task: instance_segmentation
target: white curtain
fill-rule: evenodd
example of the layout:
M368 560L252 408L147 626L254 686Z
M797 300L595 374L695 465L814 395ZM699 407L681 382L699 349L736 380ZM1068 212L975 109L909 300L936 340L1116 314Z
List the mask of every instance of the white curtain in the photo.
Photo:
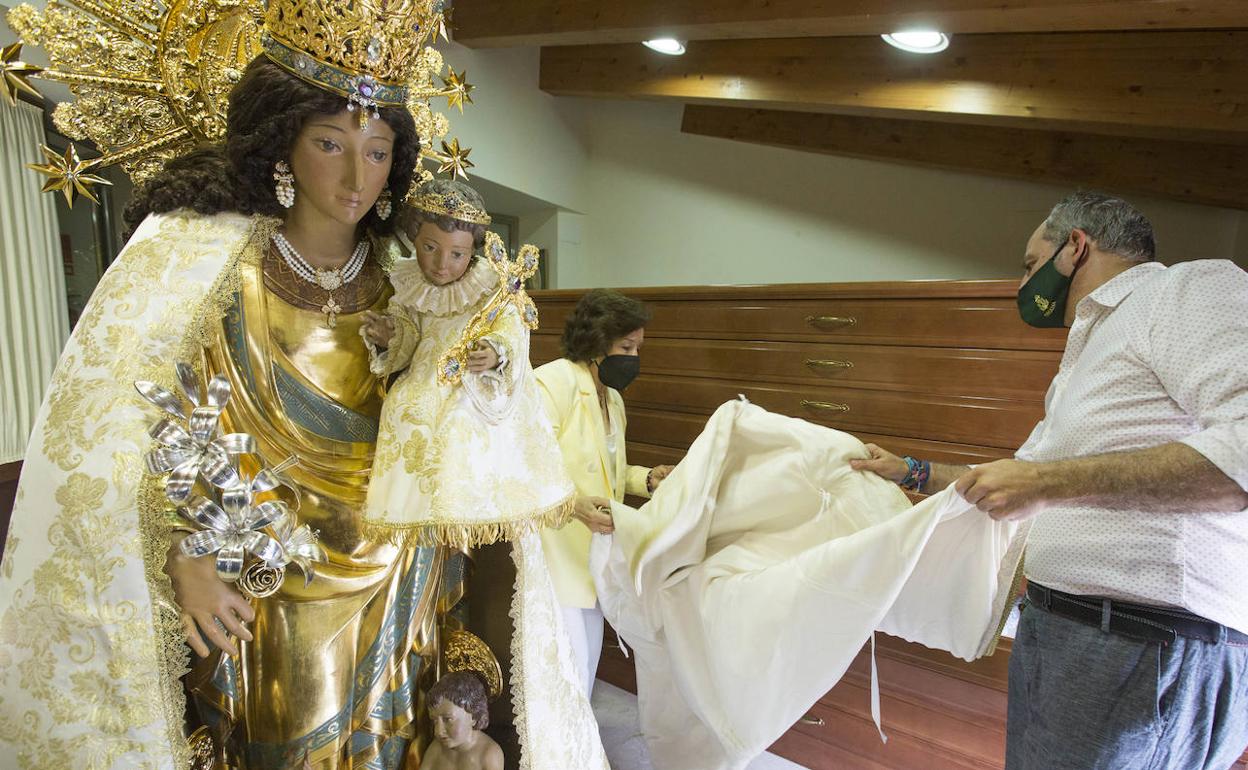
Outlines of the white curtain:
M24 167L29 162L45 162L39 147L44 141L41 110L20 101L14 108L0 98L0 464L21 460L48 382L69 333L65 290L55 205L50 195L40 193L42 177Z

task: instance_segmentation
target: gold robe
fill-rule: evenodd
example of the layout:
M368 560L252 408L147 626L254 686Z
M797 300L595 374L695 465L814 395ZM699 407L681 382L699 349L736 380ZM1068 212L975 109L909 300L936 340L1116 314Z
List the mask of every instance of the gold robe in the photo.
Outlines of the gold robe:
M391 293L379 266L372 263L334 298L343 308L332 328L319 308L327 299L324 290L301 281L268 249L261 262L241 265L239 290L204 357L204 371L227 375L234 393L222 422L225 431L250 433L258 440L258 454L269 468L293 453L301 462L287 473L300 492L299 520L317 530L328 558L308 585L293 571L276 595L255 602L254 643L241 642L238 659L215 655L193 667L192 684L204 718L241 768L302 767L305 757L312 768L357 767L372 761L384 768L400 768L424 710L419 695L435 679L437 602L445 549L401 547L368 539L361 524L383 393L359 334L364 310L381 310Z

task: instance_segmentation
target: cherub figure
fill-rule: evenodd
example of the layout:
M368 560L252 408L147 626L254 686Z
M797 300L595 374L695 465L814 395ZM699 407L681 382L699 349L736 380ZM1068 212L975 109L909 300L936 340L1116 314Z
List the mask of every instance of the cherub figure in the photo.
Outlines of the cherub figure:
M504 757L501 747L483 731L489 722L487 685L477 672L465 670L450 673L440 679L428 692L427 701L435 739L428 748L418 770L504 770Z

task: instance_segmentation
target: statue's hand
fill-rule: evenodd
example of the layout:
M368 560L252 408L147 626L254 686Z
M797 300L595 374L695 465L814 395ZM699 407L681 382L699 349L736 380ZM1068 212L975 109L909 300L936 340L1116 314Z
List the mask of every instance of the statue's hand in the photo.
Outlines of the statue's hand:
M243 623L254 620L256 614L247 599L235 588L221 580L216 574L215 559L209 556L193 558L182 553L180 547L182 536L176 536L167 556L165 571L170 577L189 645L200 657L207 657L211 651L203 637L230 655L238 655L238 649L226 632L250 642L254 637Z
M480 373L492 370L498 366L500 361L499 357L492 345L480 341L475 348L469 351L467 359L467 368L470 373Z
M364 320L363 329L366 336L373 344L379 347L388 348L395 333L395 324L393 319L388 316L371 311L364 311L363 316Z

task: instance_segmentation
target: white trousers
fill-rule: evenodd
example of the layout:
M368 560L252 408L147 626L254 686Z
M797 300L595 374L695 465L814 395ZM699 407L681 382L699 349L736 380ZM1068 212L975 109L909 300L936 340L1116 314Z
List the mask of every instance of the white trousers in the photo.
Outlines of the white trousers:
M566 630L571 641L578 671L581 675L584 690L588 698L591 694L601 654L604 634L604 617L601 608L597 605L592 608L561 606Z

